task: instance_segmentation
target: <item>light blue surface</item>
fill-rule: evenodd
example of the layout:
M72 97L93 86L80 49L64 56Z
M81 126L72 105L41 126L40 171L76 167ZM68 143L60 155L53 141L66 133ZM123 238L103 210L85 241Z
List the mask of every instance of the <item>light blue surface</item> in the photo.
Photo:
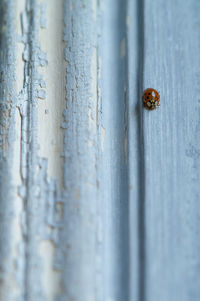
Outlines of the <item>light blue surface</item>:
M200 296L199 269L200 226L199 213L200 188L199 183L199 151L200 147L199 132L199 45L200 41L199 26L199 16L200 6L198 1L145 1L144 3L144 52L141 88L139 94L144 88L153 87L160 91L161 97L161 105L158 110L150 112L144 110L140 111L142 122L140 126L143 145L143 150L138 154L135 150L137 132L133 129L135 122L135 116L132 112L135 106L135 83L129 75L130 83L129 89L130 93L130 121L129 125L130 133L129 147L130 177L133 182L133 190L130 197L130 203L133 204L135 195L134 186L138 181L134 177L134 160L144 160L138 164L143 168L143 176L140 180L144 190L144 199L137 197L138 203L144 201L143 210L138 217L143 223L136 240L131 237L133 251L136 243L142 240L145 251L143 259L140 263L139 268L143 267L143 282L144 294L140 292L141 300L160 300L164 301L173 300L199 300ZM134 17L134 10L130 10L130 31L129 58L135 50L133 35L135 26ZM133 284L135 286L134 266L139 262L133 257L131 272ZM129 59L130 72L134 74L135 66L135 60ZM131 217L135 216L135 205L132 205ZM135 219L130 217L132 229L135 227ZM141 59L138 53L137 58Z
M127 105L127 81L126 64L127 60L126 21L126 6L124 1L119 1L111 0L109 1L104 1L104 11L101 17L102 30L101 31L101 36L99 40L99 55L101 59L101 72L100 85L102 100L102 124L105 129L105 144L104 151L102 155L102 165L100 166L102 175L100 186L100 193L103 201L102 216L104 227L104 260L103 264L104 282L104 300L128 300L129 290L129 234L128 225L129 221L128 216L128 174L127 135L128 118Z
M38 133L40 126L37 120L38 82L42 80L38 70L43 63L38 34L40 23L38 2L27 0L22 17L22 37L24 44L24 87L18 96L14 87L16 57L15 9L11 2L0 0L2 15L0 23L1 66L0 101L0 252L0 301L46 301L44 282L44 263L40 254L40 243L47 240L55 247L55 255L50 267L60 274L60 290L54 301L200 301L200 295L200 133L200 99L199 95L200 37L200 5L199 1L129 0L109 0L91 1L81 0L63 1L63 38L65 45L63 60L66 65L66 107L63 113L65 134L64 141L63 164L64 187L60 192L55 180L47 176L48 160L38 156ZM16 249L17 261L13 258L11 221L15 216L15 196L21 197L23 208L20 216L22 237ZM13 181L13 149L16 133L21 132L21 173L22 185L18 188ZM160 108L154 111L143 110L141 98L142 92L149 87L159 90L161 95ZM20 110L21 129L15 127L14 112ZM57 204L62 208L62 217L58 219ZM14 284L18 287L18 295L11 289ZM39 186L40 194L36 193Z

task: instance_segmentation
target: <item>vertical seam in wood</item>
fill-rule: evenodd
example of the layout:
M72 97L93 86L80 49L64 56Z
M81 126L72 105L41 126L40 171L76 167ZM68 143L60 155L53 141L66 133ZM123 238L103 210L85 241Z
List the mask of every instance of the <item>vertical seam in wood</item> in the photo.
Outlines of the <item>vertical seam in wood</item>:
M138 263L138 295L138 301L146 301L146 291L145 293L146 285L146 265L145 242L146 237L145 228L145 173L145 155L144 140L143 117L143 107L141 103L141 97L143 89L144 75L144 51L145 47L144 32L144 0L138 0L137 5L137 45L138 49L137 72L137 81L138 79L137 87L138 115L138 148L139 152L138 163L138 186L139 190L138 205Z

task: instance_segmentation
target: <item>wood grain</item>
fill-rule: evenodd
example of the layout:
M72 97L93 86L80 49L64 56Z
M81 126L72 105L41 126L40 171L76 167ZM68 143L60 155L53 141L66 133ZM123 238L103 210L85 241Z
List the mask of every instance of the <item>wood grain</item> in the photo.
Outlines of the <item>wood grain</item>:
M62 0L58 1L28 0L0 0L0 42L1 46L0 67L0 300L4 301L72 301L200 301L199 269L200 261L199 175L200 167L200 106L199 90L200 42L200 5L198 1L130 0ZM160 108L150 111L144 109L141 98L143 90L150 87L160 90Z
M138 185L138 174L133 184L142 186L142 192L138 192L139 196L137 206L133 205L131 216L135 216L134 209L138 209L139 213L138 219L139 231L136 241L133 237L133 245L142 239L143 243L138 243L138 250L143 253L141 258L140 253L133 263L139 265L139 272L143 277L139 279L140 285L139 295L141 300L199 300L200 287L198 279L199 271L199 219L198 215L199 209L199 161L198 157L199 149L199 101L198 97L199 87L199 20L198 16L200 7L197 1L168 2L160 1L150 1L146 0L143 7L144 25L144 30L138 29L139 34L143 34L143 38L139 38L138 50L143 52L143 59L138 52L137 59L143 61L140 71L139 95L144 88L152 87L158 89L161 94L161 105L159 109L151 112L141 109L137 116L139 125L136 131L132 129L135 121L134 108L137 102L133 100L135 94L133 90L135 86L130 76L130 132L129 149L130 159L131 181L134 176L133 161L141 160L135 164L139 165L140 183ZM135 139L139 127L140 131L140 139L139 154L135 152ZM135 46L130 39L129 57L134 53ZM133 14L131 19L130 36L134 30ZM133 73L135 69L134 62L129 62L130 69ZM134 202L135 193L132 192L130 202ZM136 224L132 217L132 228ZM134 264L131 271L133 273Z

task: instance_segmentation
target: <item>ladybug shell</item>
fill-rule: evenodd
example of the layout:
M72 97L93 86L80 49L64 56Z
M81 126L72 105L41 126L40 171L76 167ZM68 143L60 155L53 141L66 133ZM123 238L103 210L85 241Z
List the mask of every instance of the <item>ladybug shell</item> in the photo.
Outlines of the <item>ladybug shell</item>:
M146 89L143 93L142 97L144 105L144 107L150 110L152 110L156 109L157 106L159 106L160 96L157 90L156 90L152 88L147 88L149 89Z

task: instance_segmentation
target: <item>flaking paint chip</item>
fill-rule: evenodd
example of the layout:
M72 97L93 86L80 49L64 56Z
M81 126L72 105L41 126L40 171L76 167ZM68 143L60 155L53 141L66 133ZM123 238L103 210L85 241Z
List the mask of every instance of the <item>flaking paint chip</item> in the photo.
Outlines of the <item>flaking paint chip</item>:
M42 90L38 90L37 94L39 98L44 99L46 98L46 91L41 89Z

